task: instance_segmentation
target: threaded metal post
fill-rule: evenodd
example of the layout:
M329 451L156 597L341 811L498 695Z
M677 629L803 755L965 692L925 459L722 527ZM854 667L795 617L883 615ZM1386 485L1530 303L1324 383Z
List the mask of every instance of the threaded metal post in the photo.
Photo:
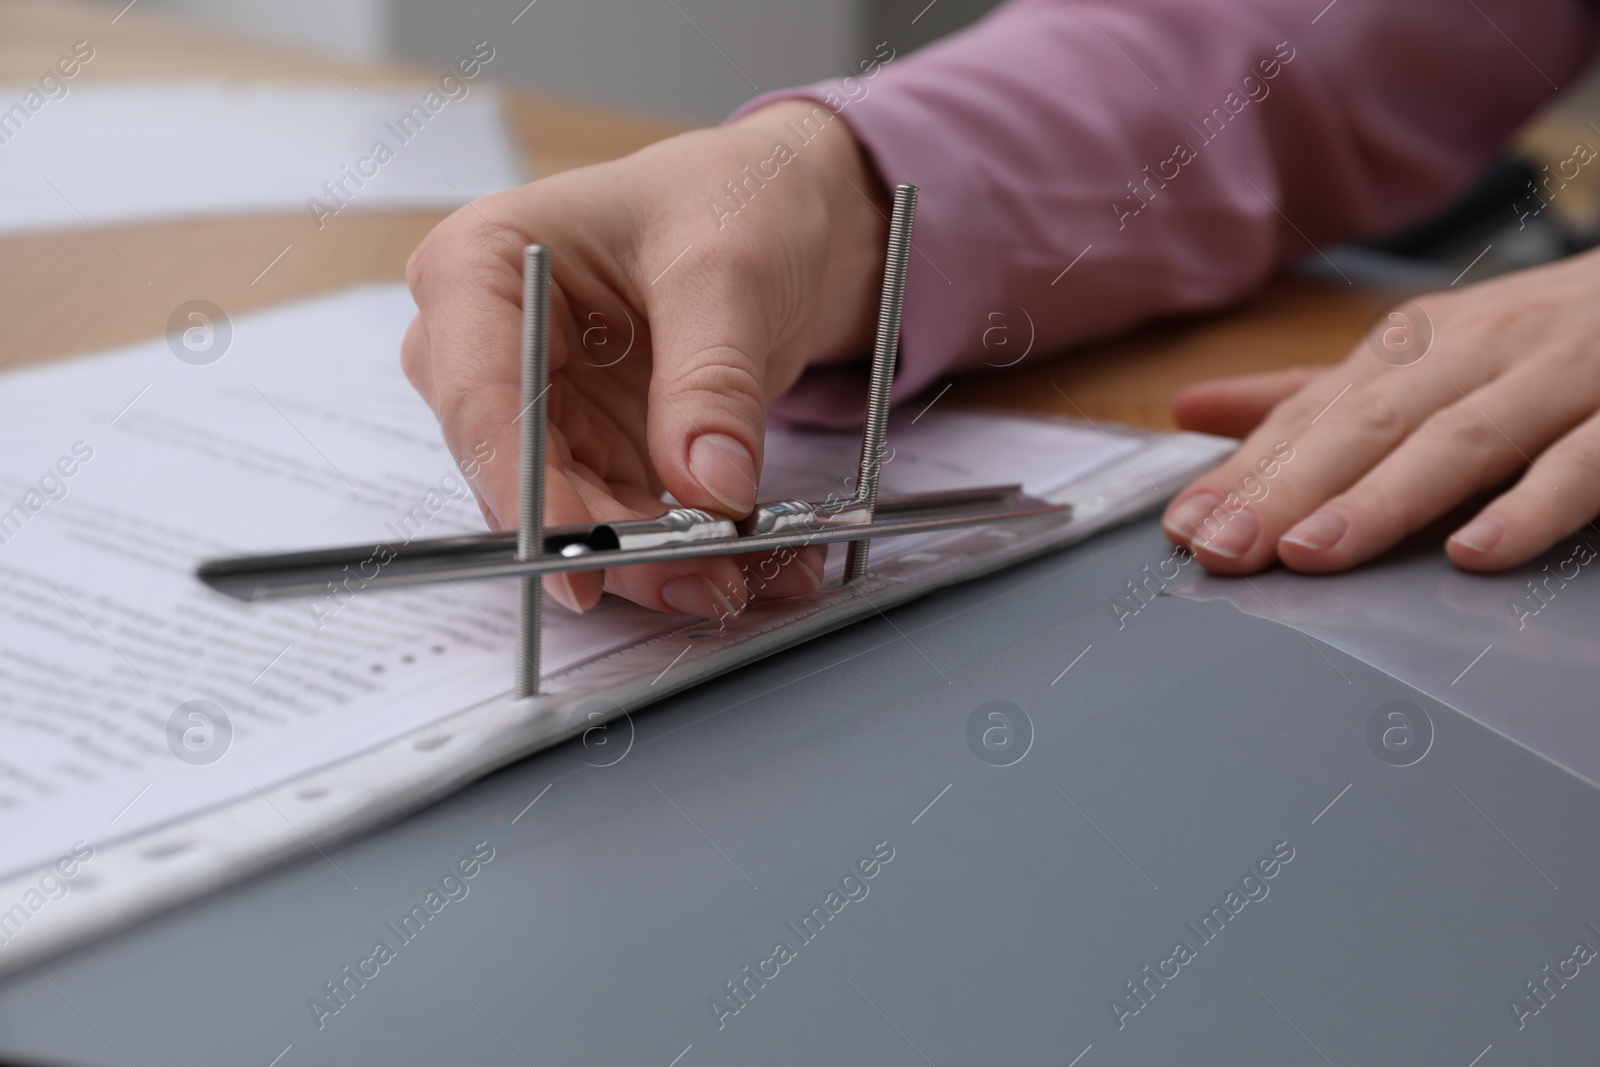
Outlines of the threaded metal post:
M523 328L522 340L522 409L517 560L528 561L542 556L543 534L549 343L549 249L543 245L529 245L524 250ZM540 686L542 580L538 575L520 578L519 617L519 654L515 687L518 698L537 696Z
M905 282L918 189L916 185L902 183L896 188L890 228L877 331L869 384L868 404L864 426L855 497L856 502L865 506L870 517L875 507L896 353L898 349ZM844 575L846 585L859 580L867 574L870 539L849 542Z

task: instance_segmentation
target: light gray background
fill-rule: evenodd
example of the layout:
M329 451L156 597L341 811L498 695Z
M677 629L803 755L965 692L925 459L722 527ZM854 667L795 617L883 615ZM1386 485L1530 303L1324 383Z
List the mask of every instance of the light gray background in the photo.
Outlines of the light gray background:
M1108 601L1169 550L1152 521L984 581L951 589L735 673L633 716L633 726L534 756L397 825L25 973L0 986L0 1052L47 1062L95 1064L440 1064L880 1064L1036 1063L1427 1064L1587 1063L1600 1043L1600 975L1585 969L1520 1032L1506 1003L1547 964L1556 965L1600 918L1600 795L1580 779L1339 651L1225 603L1161 596L1119 630ZM306 1003L346 963L354 963L451 863L487 839L497 858L320 1032ZM877 841L896 849L862 901L851 904L719 1033L707 1001L776 942ZM1365 732L1374 709L1397 697L1425 707L1436 736L1421 762L1398 768L1376 758ZM987 765L967 745L971 712L996 698L1020 704L1035 727L1032 748L1012 767ZM1186 932L1273 843L1288 840L1297 854L1212 944ZM1106 1001L1183 937L1199 956L1120 1031Z

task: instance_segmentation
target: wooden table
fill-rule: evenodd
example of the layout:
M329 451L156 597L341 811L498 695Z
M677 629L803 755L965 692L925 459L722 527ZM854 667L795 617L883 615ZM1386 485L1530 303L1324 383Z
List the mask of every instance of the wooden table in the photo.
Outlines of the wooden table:
M236 314L360 283L402 280L408 254L446 211L350 212L319 231L308 212L299 210L280 216L206 218L0 237L0 368L77 354L158 337L173 309L189 299L206 298ZM430 70L338 60L338 71L317 55L256 45L197 30L131 8L113 24L120 7L73 0L0 0L0 82L33 82L78 40L89 40L97 52L73 86L130 80L204 79L241 82L285 81L344 85L346 75L359 84L430 85L439 75ZM617 157L680 130L674 125L512 91L507 93L508 114L528 172L547 174ZM264 277L261 273L287 246L291 250Z
M349 213L319 232L305 211L278 216L203 218L0 237L0 368L68 356L158 337L174 307L204 297L236 314L359 283L402 280L408 254L444 212ZM1305 280L1280 279L1234 310L1208 318L1158 327L1054 361L1032 356L1029 363L989 379L960 379L948 399L1073 414L1053 382L1089 417L1169 428L1168 401L1176 387L1220 374L1340 359L1392 299L1383 294ZM232 40L141 12L77 0L0 0L0 82L33 82L78 40L91 40L97 52L74 85L125 80L191 78L343 84L426 84L434 71L340 60L337 70L319 56ZM541 175L614 158L678 131L674 125L510 90L507 114L529 170Z

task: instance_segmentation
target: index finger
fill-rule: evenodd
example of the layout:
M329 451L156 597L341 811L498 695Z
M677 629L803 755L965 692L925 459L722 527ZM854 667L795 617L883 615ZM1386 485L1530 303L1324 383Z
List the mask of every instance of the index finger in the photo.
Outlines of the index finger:
M519 352L521 328L521 253L512 236L485 220L466 218L459 213L428 236L413 255L408 266L408 278L426 342L417 374L425 375L430 386L426 397L438 418L446 445L458 460L487 453L499 460L519 455L516 418L521 404ZM492 526L505 529L515 522L517 491L515 462L483 462L473 484Z

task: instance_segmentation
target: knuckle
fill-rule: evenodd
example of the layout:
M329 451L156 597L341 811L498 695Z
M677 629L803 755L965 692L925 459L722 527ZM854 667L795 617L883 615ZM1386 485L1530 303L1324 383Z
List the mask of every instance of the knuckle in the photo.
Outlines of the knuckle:
M1297 427L1307 425L1317 414L1325 404L1325 400L1307 395L1305 389L1282 401L1274 407L1269 416L1270 423L1287 427Z
M1403 410L1387 392L1380 389L1364 389L1328 411L1326 418L1336 426L1382 440L1394 440L1403 435L1407 427L1407 419Z
M703 408L746 414L752 408L764 408L761 384L751 357L729 346L699 350L675 370L671 390L676 400Z
M461 225L457 220L459 216L453 214L434 227L423 239L409 257L406 266L406 279L413 296L419 299L423 296L427 282L442 265L456 257L465 241L460 233Z
M1424 421L1420 431L1443 441L1453 454L1480 457L1510 447L1484 416L1464 405L1452 405L1433 414Z
M1552 454L1553 465L1558 465L1574 472L1576 482L1590 487L1600 485L1600 441L1592 440L1588 442L1569 441L1558 447ZM1543 478L1538 478L1539 485L1548 487ZM1562 484L1558 478L1557 485Z
M447 441L452 441L461 434L478 429L485 429L495 423L504 423L510 417L497 408L493 395L490 391L462 386L458 383L456 387L445 389L437 399L436 411Z
M1546 381L1559 382L1565 387L1589 395L1600 393L1600 359L1595 358L1594 350L1586 339L1578 343L1568 344L1548 356L1547 372L1544 376Z
M426 380L427 356L427 346L420 317L414 317L403 338L400 353L401 366L408 380L414 387L418 387Z
M482 281L486 271L493 273L495 243L504 235L491 222L464 207L445 219L429 232L407 260L406 279L414 298L422 306L440 285L475 284Z
M425 236L408 258L405 268L405 280L414 298L419 292L434 252L435 233L439 232L435 229Z
M471 394L455 394L438 398L438 426L445 436L445 442L454 452L454 445L470 434L469 427L476 426L486 416L482 404Z
M475 394L469 391L452 390L439 398L437 414L443 430L448 440L455 428L468 422L473 414L480 406Z

